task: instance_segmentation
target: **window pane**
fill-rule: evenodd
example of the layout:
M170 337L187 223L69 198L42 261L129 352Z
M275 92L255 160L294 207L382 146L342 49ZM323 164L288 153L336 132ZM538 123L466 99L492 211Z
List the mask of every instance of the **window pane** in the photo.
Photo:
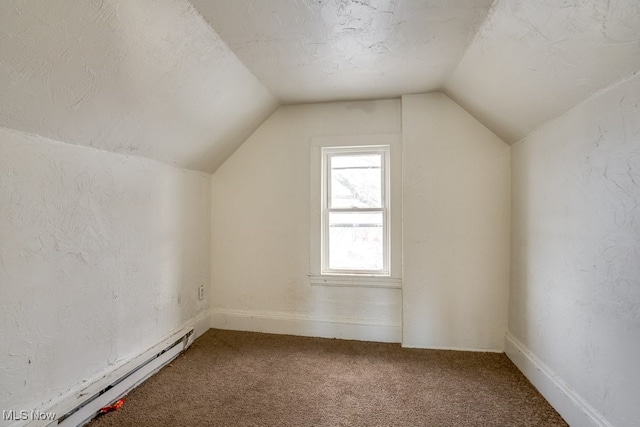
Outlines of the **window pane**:
M381 170L382 154L356 154L352 155L331 155L331 193L330 208L377 208L381 207L382 197L382 175Z
M329 268L337 270L383 270L384 266L383 221L382 212L355 213L350 211L349 213L329 213Z

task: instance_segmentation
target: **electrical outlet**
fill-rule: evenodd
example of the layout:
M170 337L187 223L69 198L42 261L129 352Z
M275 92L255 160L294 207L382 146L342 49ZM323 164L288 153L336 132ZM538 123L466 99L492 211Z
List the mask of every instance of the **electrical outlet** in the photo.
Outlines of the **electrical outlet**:
M198 299L200 300L204 300L205 296L205 289L204 284L202 284L199 286L198 293Z

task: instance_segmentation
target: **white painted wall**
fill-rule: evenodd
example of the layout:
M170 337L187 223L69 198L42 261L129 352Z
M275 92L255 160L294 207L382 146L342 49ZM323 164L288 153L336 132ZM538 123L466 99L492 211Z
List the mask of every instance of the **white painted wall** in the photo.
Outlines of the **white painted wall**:
M640 424L640 284L640 105L640 76L637 76L574 108L543 126L513 146L512 271L510 296L509 331L527 349L568 385L568 389L583 400L582 407L594 409L595 417L603 416L609 424L597 421L592 425L635 426Z
M445 348L502 351L504 334L506 330L509 269L509 230L510 148L443 93L402 96L403 134L403 240L404 244L403 295L403 346L412 347Z
M32 410L75 390L117 366L121 361L139 354L200 314L206 314L207 302L197 300L197 285L209 283L210 175L178 169L149 160L119 155L67 144L0 128L0 338L0 409Z
M442 93L403 97L402 108L399 100L323 104L280 107L212 177L212 287L213 323L216 327L364 339L400 341L406 346L502 350L506 330L509 246L509 147L471 117ZM309 282L310 140L315 136L396 133L401 131L408 150L403 156L404 277L402 290L389 289L312 287Z
M310 285L310 179L311 137L331 135L360 135L400 133L401 123L400 100L286 106L279 109L212 175L212 288L213 326L219 327L322 336L400 341L401 293L398 289L343 288Z

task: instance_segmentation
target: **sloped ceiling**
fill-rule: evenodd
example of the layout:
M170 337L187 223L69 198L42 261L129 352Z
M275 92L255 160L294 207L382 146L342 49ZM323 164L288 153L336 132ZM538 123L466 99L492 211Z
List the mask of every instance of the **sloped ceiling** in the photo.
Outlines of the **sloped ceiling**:
M367 0L84 0L1 0L0 5L0 125L66 142L151 158L183 167L212 173L280 103L293 103L395 97L404 94L443 90L507 142L517 141L532 129L615 82L640 70L640 0Z
M452 77L444 86L446 92L504 140L511 143L519 140L535 127L553 118L602 89L640 69L640 0L498 0Z
M0 5L0 126L37 134L68 143L90 146L104 150L147 157L186 168L211 172L277 107L277 101L238 59L188 2L167 0L106 0L102 1L52 0L1 0Z

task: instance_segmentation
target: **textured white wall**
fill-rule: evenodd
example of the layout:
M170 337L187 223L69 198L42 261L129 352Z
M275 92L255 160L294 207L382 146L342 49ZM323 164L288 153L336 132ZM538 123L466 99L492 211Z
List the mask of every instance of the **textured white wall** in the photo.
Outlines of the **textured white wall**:
M404 258L403 281L403 345L413 347L502 350L504 334L506 330L509 268L509 208L510 148L444 94L433 93L424 95L402 96L403 134L403 250Z
M612 425L623 427L637 426L640 422L640 363L640 183L640 75L578 106L534 132L513 146L512 273L510 296L509 331Z
M400 100L387 100L280 107L212 176L212 303L214 314L222 312L223 317L258 316L252 324L242 324L244 328L262 328L267 318L275 321L289 319L338 322L323 329L330 335L332 326L338 335L339 323L357 322L398 327L400 323L401 293L396 289L338 288L311 286L309 281L310 221L310 143L313 136L400 133ZM288 333L302 333L302 329L287 329Z
M206 309L206 302L197 300L197 285L209 283L210 177L205 174L178 169L149 160L119 155L61 143L0 128L0 337L0 409L32 410L59 396L131 355L139 354Z

